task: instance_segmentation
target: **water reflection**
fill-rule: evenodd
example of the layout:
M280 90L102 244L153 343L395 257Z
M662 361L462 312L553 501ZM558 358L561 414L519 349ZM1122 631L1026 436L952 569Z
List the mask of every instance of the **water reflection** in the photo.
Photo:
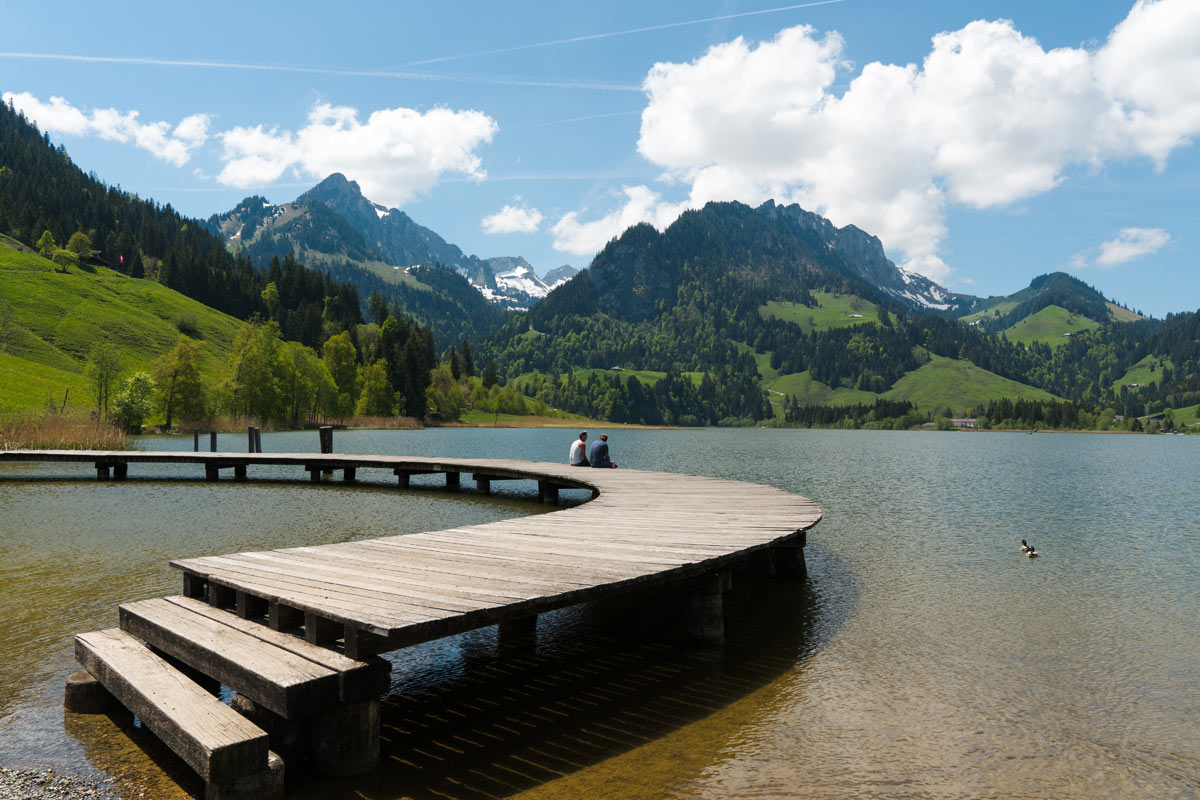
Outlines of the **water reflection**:
M392 654L394 688L383 704L382 767L367 781L323 781L307 779L292 789L293 796L308 798L496 798L540 788L657 741L752 695L797 669L836 627L813 584L764 581L745 577L727 597L727 641L722 648L698 648L685 643L676 628L682 613L677 594L638 594L617 602L589 605L545 615L539 623L537 651L520 654L498 652L494 627ZM706 767L738 733L729 728L720 742L707 738L690 759L642 763L641 768L654 785L687 778ZM778 687L753 701L766 714L779 697Z

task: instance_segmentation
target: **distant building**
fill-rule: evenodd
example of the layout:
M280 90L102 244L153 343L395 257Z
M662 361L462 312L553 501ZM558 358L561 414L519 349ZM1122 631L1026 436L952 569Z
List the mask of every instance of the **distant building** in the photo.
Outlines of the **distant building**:
M953 428L960 429L973 429L976 424L976 418L952 418L950 421Z

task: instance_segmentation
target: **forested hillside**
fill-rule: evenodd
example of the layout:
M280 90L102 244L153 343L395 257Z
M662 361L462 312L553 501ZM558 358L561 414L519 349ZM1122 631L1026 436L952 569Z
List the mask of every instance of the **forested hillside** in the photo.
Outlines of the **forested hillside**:
M826 424L832 419L867 421L900 408L873 405L873 398L915 398L913 405L887 422L909 425L919 415L986 414L988 403L1004 399L1026 402L1015 419L1057 424L1102 426L1105 422L1198 404L1196 314L1157 321L1114 312L1115 305L1083 282L1058 272L1036 278L1028 289L961 322L944 313L925 313L864 279L816 226L803 227L773 204L756 210L737 203L713 204L686 214L662 233L647 225L635 226L608 244L591 265L489 341L486 352L530 393L566 408L632 422L681 421L706 423L761 420L777 415L798 424ZM1020 342L1009 339L1005 331L1057 308L1069 330ZM1137 382L1123 377L1150 360L1151 379ZM627 371L660 371L669 379L660 386ZM583 367L610 371L581 379L575 374ZM843 410L817 413L807 408L833 404ZM973 392L958 391L954 384L974 383ZM993 405L995 415L1011 409Z
M75 165L61 145L57 147L9 105L0 104L0 233L68 264L71 256L137 278L148 277L206 305L240 319L269 312L263 294L270 280L264 263L257 266L247 258L236 258L226 251L223 242L197 221L182 217L169 204L162 206L105 184ZM296 316L295 330L310 330L312 325L301 321L314 315L343 328L361 321L360 299L354 286L333 281L327 277L301 278L291 274L288 290L279 292L283 311ZM70 242L83 242L72 250L66 249ZM305 343L317 344L310 336Z

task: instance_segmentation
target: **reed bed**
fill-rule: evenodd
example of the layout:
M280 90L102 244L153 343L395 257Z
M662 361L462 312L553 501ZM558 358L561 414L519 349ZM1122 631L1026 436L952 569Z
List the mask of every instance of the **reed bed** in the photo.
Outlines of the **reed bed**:
M133 439L115 425L87 417L48 413L43 416L21 415L0 418L0 450L29 449L126 450L134 449Z

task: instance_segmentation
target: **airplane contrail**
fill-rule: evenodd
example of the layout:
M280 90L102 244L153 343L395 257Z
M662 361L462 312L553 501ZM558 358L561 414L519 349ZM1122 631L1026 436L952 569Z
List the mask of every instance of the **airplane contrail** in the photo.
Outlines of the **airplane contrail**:
M119 56L108 56L0 51L0 58L175 67L317 74L338 76L430 81L459 82L514 86L631 92L642 91L638 85L586 80L564 81L518 78L490 75L463 75L381 70L354 70L319 67L191 60L160 59Z
M518 51L647 32L753 16L771 14L786 11L847 2L847 0L816 0L811 2L755 11L743 12L712 17L643 27L619 31L579 36L549 41L488 50L479 52L432 58L410 62L405 66L416 66Z

